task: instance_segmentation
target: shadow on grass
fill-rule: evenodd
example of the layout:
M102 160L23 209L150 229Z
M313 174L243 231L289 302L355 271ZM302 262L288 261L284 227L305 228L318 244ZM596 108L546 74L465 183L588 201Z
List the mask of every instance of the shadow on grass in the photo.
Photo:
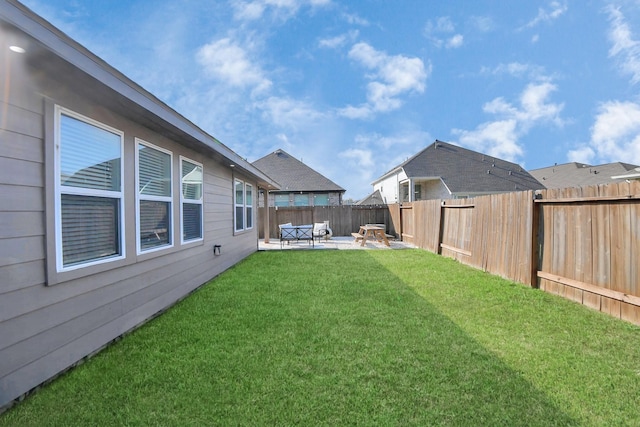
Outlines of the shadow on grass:
M73 423L85 425L109 422L118 424L225 425L546 425L575 425L579 424L526 380L483 347L383 265L364 251L301 252L273 252L257 253L208 284L191 297L40 392L8 413L12 421L43 421L40 425ZM75 407L91 408L86 412L73 413Z

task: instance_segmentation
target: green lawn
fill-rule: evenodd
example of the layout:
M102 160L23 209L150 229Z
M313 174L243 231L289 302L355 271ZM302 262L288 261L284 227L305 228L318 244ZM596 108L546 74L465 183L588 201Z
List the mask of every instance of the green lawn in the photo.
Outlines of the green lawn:
M0 426L168 425L172 426L239 425L301 426L374 425L544 426L565 425L640 425L640 328L567 301L472 269L421 250L386 251L276 251L256 253L165 313L0 416Z

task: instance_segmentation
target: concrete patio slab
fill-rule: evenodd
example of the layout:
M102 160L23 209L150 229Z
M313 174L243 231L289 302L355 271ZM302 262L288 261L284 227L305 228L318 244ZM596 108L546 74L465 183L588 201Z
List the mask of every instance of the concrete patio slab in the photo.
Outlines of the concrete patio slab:
M390 248L383 243L375 241L367 241L364 247L359 243L361 242L356 243L354 237L332 237L331 239L318 241L312 246L310 242L305 241L284 243L281 247L279 239L270 239L270 243L264 243L263 239L259 239L259 245L258 250L310 250L314 249L319 250L323 249L352 250L373 250L377 249L384 250L400 249L415 248L415 246L405 242L393 240L389 240Z

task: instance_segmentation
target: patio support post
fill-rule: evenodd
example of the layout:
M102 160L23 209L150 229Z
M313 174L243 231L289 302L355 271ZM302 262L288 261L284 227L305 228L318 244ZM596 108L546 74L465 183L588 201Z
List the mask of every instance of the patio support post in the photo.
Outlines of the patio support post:
M264 214L263 218L264 232L264 242L269 244L270 224L269 215L268 190L264 189L263 193L264 201Z

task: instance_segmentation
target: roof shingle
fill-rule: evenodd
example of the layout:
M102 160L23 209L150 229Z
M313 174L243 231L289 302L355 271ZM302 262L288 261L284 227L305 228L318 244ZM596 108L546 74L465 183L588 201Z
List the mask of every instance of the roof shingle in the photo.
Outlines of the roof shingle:
M346 190L287 153L283 150L279 149L254 162L251 164L281 185L279 191L284 192L300 191L309 192L345 192Z
M545 188L534 177L517 164L441 141L436 141L394 169L403 168L409 178L441 178L452 193L473 193L506 192L524 190L533 190Z
M616 182L611 176L624 175L636 168L636 165L618 162L599 165L592 165L581 163L573 162L564 164L531 170L530 173L547 188L558 188L579 187L592 185L605 184ZM621 179L616 181L623 181Z

